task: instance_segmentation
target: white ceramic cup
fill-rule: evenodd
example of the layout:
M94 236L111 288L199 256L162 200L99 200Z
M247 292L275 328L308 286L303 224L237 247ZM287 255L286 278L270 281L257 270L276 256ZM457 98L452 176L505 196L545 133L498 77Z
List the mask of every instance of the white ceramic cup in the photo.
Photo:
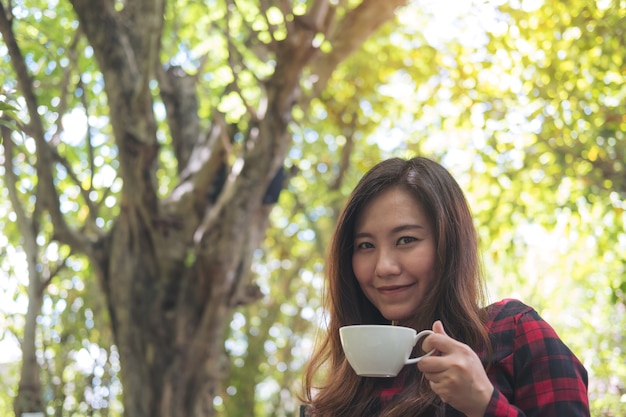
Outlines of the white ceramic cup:
M403 366L416 363L423 358L434 353L434 349L421 357L409 358L417 341L426 336L433 333L430 329L417 333L414 329L402 326L380 325L352 325L340 327L340 339L344 352L349 363L358 375L370 377L394 377L399 373Z

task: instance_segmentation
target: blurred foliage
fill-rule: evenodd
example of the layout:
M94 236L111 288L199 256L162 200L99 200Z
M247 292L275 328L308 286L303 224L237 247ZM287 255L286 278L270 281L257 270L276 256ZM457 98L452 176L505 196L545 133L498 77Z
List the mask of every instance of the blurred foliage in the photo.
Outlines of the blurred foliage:
M260 302L240 309L235 315L224 343L231 360L231 371L216 406L222 416L295 416L301 371L312 346L316 325L325 318L320 303L325 252L338 210L361 174L382 157L421 153L441 160L458 178L472 205L483 247L485 269L492 299L515 296L532 305L550 322L589 370L592 416L626 416L626 356L623 330L626 326L626 65L622 48L626 43L626 2L618 0L527 1L464 3L454 10L445 2L413 2L337 70L321 98L294 112L293 143L286 165L290 180L273 212L265 244L257 252L253 271L265 297ZM40 323L39 350L50 415L120 415L118 363L98 289L90 277L88 264L52 244L41 257L43 266L65 259L65 267L47 289ZM65 27L74 23L64 3L17 2L23 13L19 21L22 45L32 72L41 75L42 112L51 124L68 109L80 108L106 126L106 114L97 114L103 84L88 53L80 53ZM171 7L163 53L181 50L180 66L211 50L204 64L213 78L203 85L201 109L208 116L212 107L241 106L211 92L224 89L235 77L224 65L229 51L217 35L226 28L214 25L215 36L196 30L207 26L201 21L225 15L227 9L180 1ZM20 237L4 186L0 190L0 292L3 300L0 327L19 338L26 294ZM120 189L109 167L116 164L116 149L103 138L47 138L60 141L59 148L82 175L79 181L95 185L93 201L105 201L100 220L105 226L117 209L114 195ZM72 196L79 192L61 168L56 178L67 199L65 209L81 225L86 213ZM0 415L9 415L17 375L10 370L0 376ZM245 87L247 77L262 77L273 63L246 56L237 80ZM24 206L32 204L26 197L36 179L26 164L16 166ZM251 24L260 34L268 28L254 19L255 2L248 2L250 15L233 20L231 30ZM2 91L15 84L1 42ZM84 167L91 144L99 149L98 167ZM61 97L57 88L67 81L79 86L71 96ZM3 104L0 110L20 120L19 101L17 106ZM62 67L75 60L81 73L65 73ZM18 141L20 155L28 156L29 140ZM160 186L168 188L168 167L160 175ZM81 117L64 119L80 131ZM257 98L253 89L245 89L251 103ZM443 19L449 30L436 32ZM37 30L43 23L55 29Z

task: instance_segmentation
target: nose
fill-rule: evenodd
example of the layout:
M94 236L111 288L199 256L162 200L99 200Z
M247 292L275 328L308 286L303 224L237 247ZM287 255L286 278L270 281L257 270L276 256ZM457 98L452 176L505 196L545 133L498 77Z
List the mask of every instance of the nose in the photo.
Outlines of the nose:
M397 259L393 252L389 250L381 249L378 254L377 261L375 267L375 272L376 276L384 278L384 277L398 275L401 271L400 264Z

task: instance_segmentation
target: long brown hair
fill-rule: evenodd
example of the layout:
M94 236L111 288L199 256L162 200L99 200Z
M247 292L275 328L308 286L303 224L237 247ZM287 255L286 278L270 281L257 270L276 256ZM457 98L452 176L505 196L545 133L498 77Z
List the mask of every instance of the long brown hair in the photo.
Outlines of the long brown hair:
M327 286L324 300L328 313L328 325L304 374L305 401L310 404L316 417L361 416L379 415L387 417L404 416L437 415L443 410L443 405L414 365L406 370L405 389L385 410L377 410L378 399L374 396L381 379L358 377L347 362L340 344L339 327L352 324L389 323L363 293L352 270L353 241L355 224L358 215L371 199L390 187L400 187L412 193L422 205L431 221L436 241L435 281L414 317L399 324L419 330L430 328L435 320L441 320L448 335L470 346L476 351L482 349L490 350L488 335L484 325L484 287L478 253L478 241L469 206L459 185L447 170L437 163L424 157L417 157L409 160L394 158L380 162L364 175L350 196L339 218L331 244L326 268Z

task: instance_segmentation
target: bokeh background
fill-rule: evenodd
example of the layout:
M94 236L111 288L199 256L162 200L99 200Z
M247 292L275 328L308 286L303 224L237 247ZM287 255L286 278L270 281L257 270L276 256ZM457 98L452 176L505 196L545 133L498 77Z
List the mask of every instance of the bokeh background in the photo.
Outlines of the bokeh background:
M290 140L283 165L284 187L271 211L265 236L251 256L251 278L261 291L252 301L230 309L220 343L223 354L220 377L206 415L235 417L296 416L302 369L311 352L317 329L325 324L321 299L326 246L344 200L363 172L384 157L424 155L442 162L456 177L467 194L475 216L491 301L513 296L535 307L583 362L590 374L589 395L594 416L626 416L626 112L626 2L622 0L409 1L338 64L321 90L317 92L315 72L304 67L297 85L308 101L295 101L288 129ZM9 26L22 51L25 71L35 86L45 138L62 156L53 172L60 213L83 234L95 233L86 226L94 208L85 199L99 206L93 223L103 231L111 230L120 211L122 185L118 149L112 138L104 81L70 3L0 0L4 19L0 50L0 100L4 126L0 162L0 415L12 415L24 371L22 349L25 343L33 343L43 411L49 416L124 416L124 388L119 375L125 364L116 345L108 305L89 258L56 239L53 223L37 204L41 179L37 166L38 145L27 125L33 120L10 45ZM289 22L321 2L293 1L281 2L176 0L166 6L160 53L164 62L195 75L200 121L221 114L235 149L243 147L251 125L250 106L262 107L263 85L281 61L261 46L290 39ZM158 194L167 197L178 184L172 134L166 129L168 108L158 96L158 81L153 81L153 108L159 145ZM41 297L33 339L25 336L29 299ZM330 55L341 46L328 33L313 40L319 54ZM362 2L330 1L339 22ZM33 268L43 283L38 294L31 289ZM33 240L26 239L25 223L39 226ZM126 2L110 1L111 6L124 11ZM33 223L19 221L26 213Z

